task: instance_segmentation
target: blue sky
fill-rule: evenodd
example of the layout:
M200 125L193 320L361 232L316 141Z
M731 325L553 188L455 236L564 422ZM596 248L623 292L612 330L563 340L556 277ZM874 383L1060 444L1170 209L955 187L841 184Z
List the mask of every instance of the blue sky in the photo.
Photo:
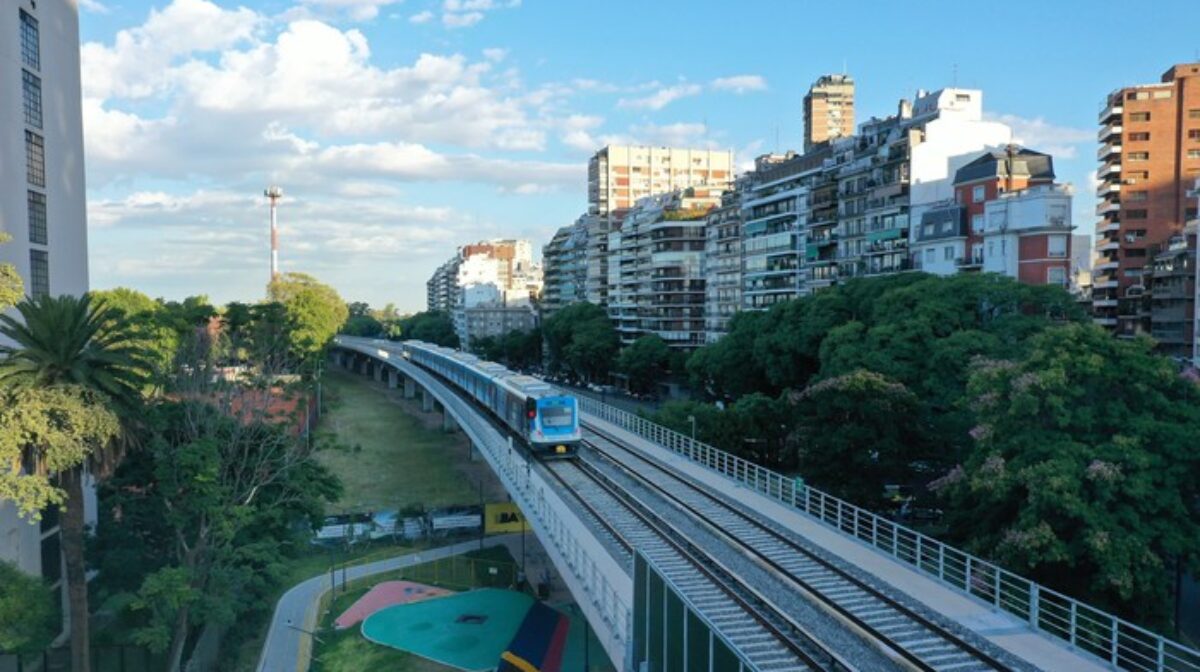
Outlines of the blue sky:
M128 286L171 299L204 292L217 301L259 299L267 278L267 213L261 190L272 181L283 185L281 258L284 270L307 271L334 285L345 298L415 310L424 305L424 280L458 245L483 237L529 237L538 246L585 209L585 159L610 140L732 148L743 165L762 152L800 147L802 94L817 75L845 70L856 79L858 119L891 114L900 97L952 85L984 89L984 114L1009 123L1027 146L1054 153L1059 179L1076 185L1075 220L1083 233L1091 230L1096 113L1105 93L1118 86L1155 80L1172 64L1198 58L1200 3L1158 0L1132 13L1127 2L892 3L874 2L580 2L559 0L80 0L89 193L92 287Z

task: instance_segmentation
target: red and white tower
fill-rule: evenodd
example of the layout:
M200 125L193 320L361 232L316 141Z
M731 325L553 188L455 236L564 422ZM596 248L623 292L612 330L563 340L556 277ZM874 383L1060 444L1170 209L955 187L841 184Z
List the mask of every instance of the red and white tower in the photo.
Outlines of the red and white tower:
M277 201L283 197L283 190L278 186L272 185L265 190L264 194L270 202L271 261L270 259L271 280L278 278L278 240L277 213Z

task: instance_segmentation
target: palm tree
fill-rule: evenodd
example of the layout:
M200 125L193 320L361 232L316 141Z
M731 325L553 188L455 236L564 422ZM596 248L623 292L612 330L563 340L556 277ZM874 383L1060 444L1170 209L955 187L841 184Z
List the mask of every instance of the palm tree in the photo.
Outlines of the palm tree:
M93 392L121 418L123 427L122 438L101 449L93 450L84 464L59 474L67 499L62 518L62 547L65 561L71 628L72 669L78 672L88 672L90 668L89 643L89 618L84 551L83 481L88 472L98 477L107 476L118 461L122 448L129 443L149 368L149 359L131 336L130 325L119 311L108 308L86 296L31 297L16 304L20 319L0 314L0 333L14 342L12 346L0 345L0 386L23 387L77 386Z

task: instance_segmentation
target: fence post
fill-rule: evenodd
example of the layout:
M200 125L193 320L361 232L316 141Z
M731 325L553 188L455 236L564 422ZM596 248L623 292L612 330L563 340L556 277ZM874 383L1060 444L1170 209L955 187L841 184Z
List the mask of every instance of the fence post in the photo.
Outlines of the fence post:
M1034 582L1030 582L1030 594L1029 619L1031 626L1038 630L1040 603L1039 605L1040 593L1039 591L1040 585Z

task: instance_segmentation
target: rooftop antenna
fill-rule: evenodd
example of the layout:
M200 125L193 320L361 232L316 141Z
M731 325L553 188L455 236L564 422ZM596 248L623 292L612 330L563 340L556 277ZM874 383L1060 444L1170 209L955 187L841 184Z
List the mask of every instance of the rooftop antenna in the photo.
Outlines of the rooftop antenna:
M264 191L264 195L270 200L270 209L271 257L270 261L271 281L275 280L278 276L278 238L277 215L277 201L283 197L283 190L279 186L271 185Z

